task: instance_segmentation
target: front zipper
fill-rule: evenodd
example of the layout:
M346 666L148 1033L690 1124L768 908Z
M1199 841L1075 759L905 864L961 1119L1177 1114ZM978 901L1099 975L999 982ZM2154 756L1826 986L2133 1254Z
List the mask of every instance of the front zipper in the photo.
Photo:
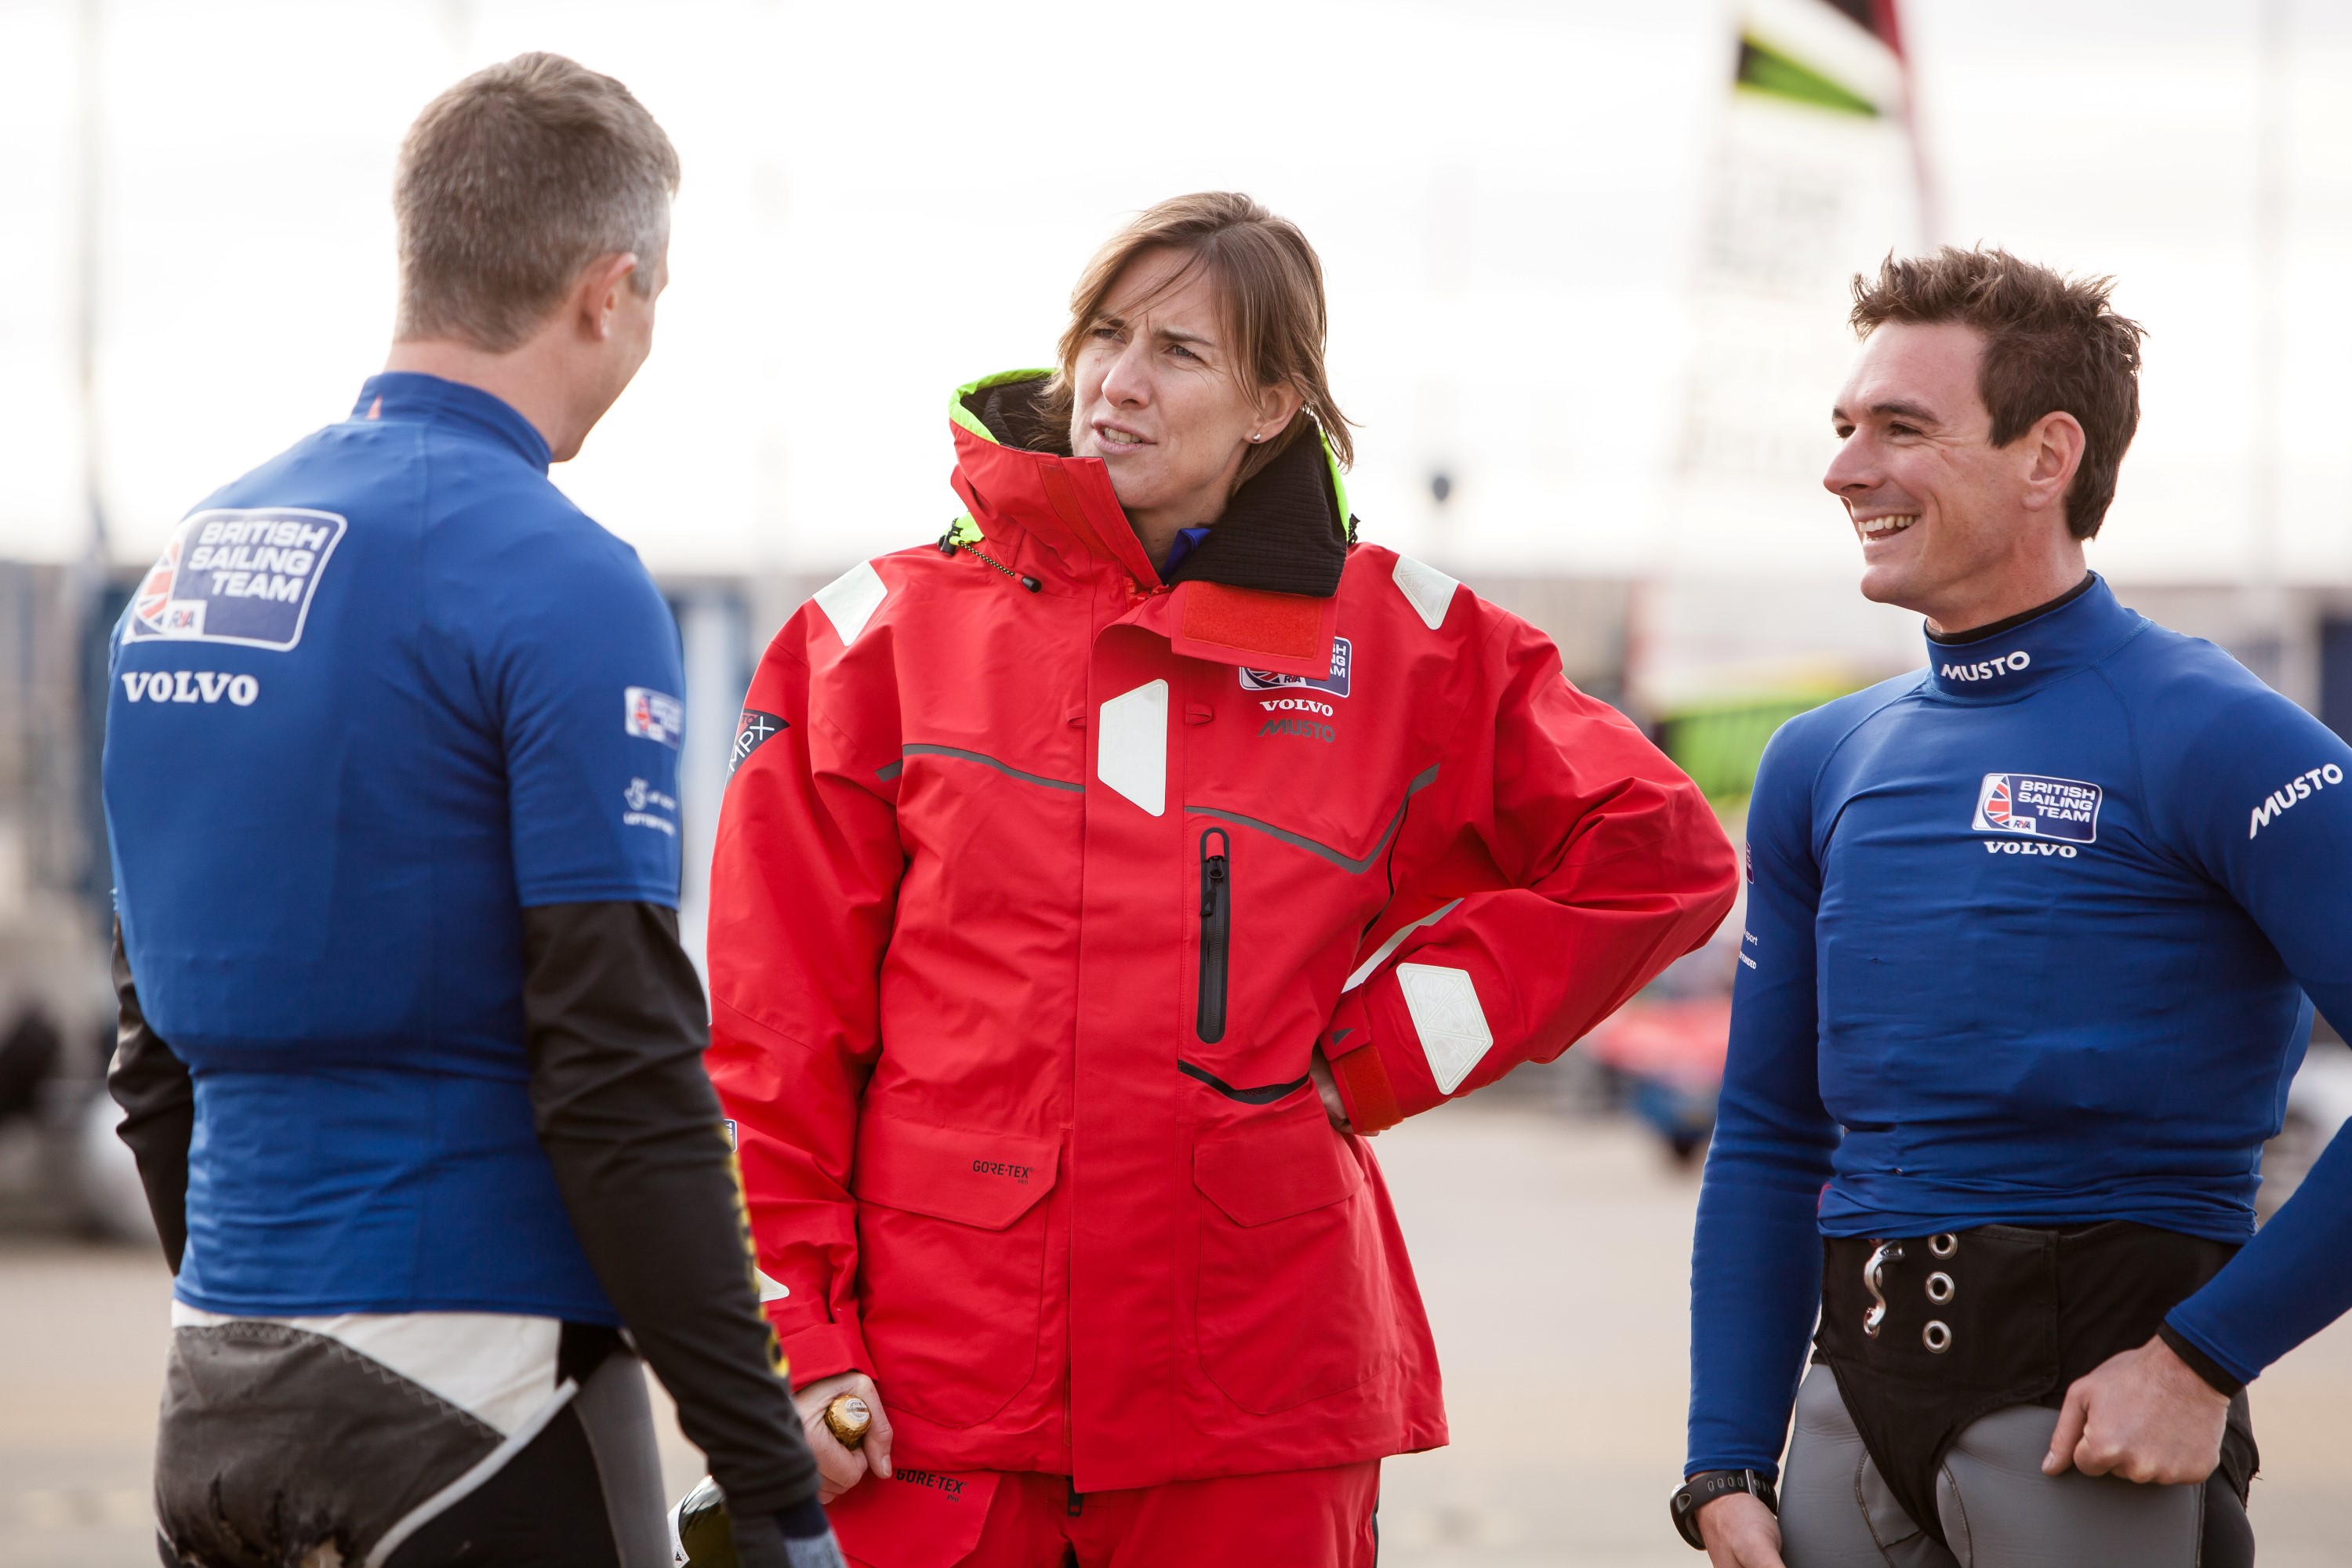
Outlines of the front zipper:
M1225 1033L1231 911L1230 841L1224 829L1211 827L1201 835L1200 962L1196 1034L1204 1044L1220 1042ZM1211 839L1218 841L1214 853L1211 847Z

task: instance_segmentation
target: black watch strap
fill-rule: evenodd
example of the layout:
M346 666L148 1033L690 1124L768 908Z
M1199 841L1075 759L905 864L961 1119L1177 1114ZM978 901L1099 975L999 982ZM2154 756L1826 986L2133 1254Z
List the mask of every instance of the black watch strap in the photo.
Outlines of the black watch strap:
M1701 1507L1729 1492L1745 1492L1757 1498L1769 1510L1777 1513L1777 1500L1772 1479L1752 1469L1701 1471L1687 1478L1670 1498L1671 1517L1678 1533L1693 1549L1706 1549L1696 1518Z

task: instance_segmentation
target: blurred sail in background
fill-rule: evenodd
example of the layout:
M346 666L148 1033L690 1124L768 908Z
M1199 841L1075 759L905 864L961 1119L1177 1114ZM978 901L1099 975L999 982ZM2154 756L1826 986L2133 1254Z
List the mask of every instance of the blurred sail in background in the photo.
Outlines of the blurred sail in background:
M1785 712L1917 661L1916 618L1862 603L1852 585L1857 563L1851 531L1819 481L1832 448L1827 411L1855 350L1845 322L1852 278L1890 252L1916 252L1930 238L1924 163L1913 127L1909 85L1895 0L1742 0L1736 55L1691 275L1689 365L1668 458L1656 577L1642 593L1630 679L1633 698L1654 716L1671 721L1762 704Z

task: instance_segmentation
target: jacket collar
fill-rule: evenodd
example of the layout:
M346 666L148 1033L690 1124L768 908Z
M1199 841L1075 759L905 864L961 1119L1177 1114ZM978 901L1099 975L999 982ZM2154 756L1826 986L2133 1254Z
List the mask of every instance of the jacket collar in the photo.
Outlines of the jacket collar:
M1928 685L1937 694L1965 703L1984 704L2016 700L2103 659L2149 624L2136 612L2120 605L2104 578L2095 579L2088 590L2042 615L2009 629L1957 645L1928 639Z
M509 447L544 475L550 465L551 450L538 430L513 406L491 394L468 384L418 373L383 372L365 380L352 411L352 420L409 420L457 426Z
M1021 370L989 376L958 388L950 405L958 458L955 484L984 536L993 517L1015 521L1057 551L1070 544L1116 563L1145 589L1198 582L1257 592L1328 599L1337 591L1353 531L1343 480L1326 441L1296 441L1240 489L1204 541L1181 559L1163 584L1119 505L1101 459L1071 457L1066 433L1037 410L1049 370Z

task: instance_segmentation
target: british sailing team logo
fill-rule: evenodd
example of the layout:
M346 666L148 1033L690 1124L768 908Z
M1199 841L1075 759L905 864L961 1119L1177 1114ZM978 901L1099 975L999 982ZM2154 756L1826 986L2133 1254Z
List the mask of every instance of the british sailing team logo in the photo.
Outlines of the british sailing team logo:
M1242 689L1257 692L1297 689L1325 692L1338 698L1349 697L1351 681L1351 644L1347 637L1334 637L1329 676L1320 679L1244 668L1238 671Z
M207 510L179 523L134 595L125 630L126 641L162 639L226 643L287 652L299 643L313 595L331 555L349 526L344 517L303 508Z
M2018 773L1988 773L1981 781L1973 826L1976 831L2022 835L2081 844L2095 843L2097 817L2104 793L2099 785L2080 781Z

